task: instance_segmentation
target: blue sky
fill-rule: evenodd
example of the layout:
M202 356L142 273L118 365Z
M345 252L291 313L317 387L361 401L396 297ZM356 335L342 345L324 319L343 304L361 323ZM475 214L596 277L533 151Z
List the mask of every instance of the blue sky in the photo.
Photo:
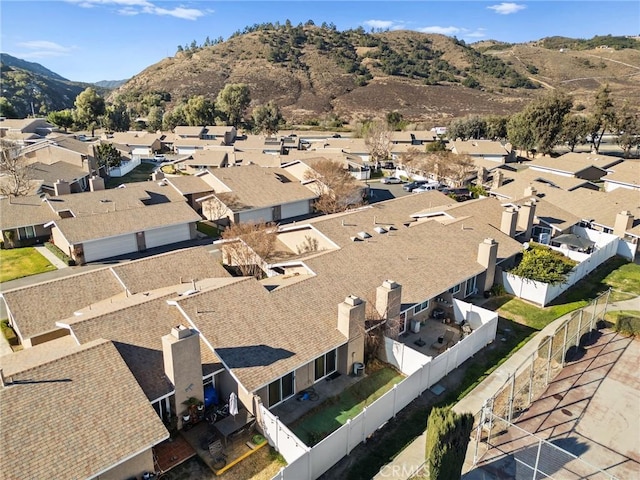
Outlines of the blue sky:
M0 7L1 51L23 59L39 63L70 80L90 82L129 78L165 57L174 55L178 45L190 44L194 39L200 45L208 35L212 39L222 36L225 40L235 31L256 23L291 20L294 25L311 19L317 24L333 22L339 30L361 26L368 31L372 28L404 29L453 35L470 42L486 39L495 39L510 42L524 42L554 35L587 38L597 35L640 35L640 4L637 0L621 1L452 1L293 1L222 1L206 0L178 2L159 0L3 0Z

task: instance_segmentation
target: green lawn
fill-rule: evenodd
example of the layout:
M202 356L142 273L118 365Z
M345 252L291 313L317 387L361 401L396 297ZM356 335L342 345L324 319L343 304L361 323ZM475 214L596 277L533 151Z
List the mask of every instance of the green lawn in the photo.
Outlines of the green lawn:
M141 163L140 165L123 177L110 177L105 180L105 186L107 189L114 188L124 183L129 183L145 181L149 180L151 174L157 166L151 163Z
M486 304L486 308L497 310L500 315L535 329L540 330L554 320L567 313L587 305L593 299L610 288L614 289L611 296L611 301L628 299L640 294L640 265L633 264L619 257L614 257L603 264L588 276L569 289L545 308L541 308L529 303L507 295L493 299Z
M303 441L310 446L314 445L346 423L347 420L359 414L366 405L370 404L392 388L394 384L399 383L403 377L400 373L389 367L384 367L374 372L369 374L360 381L344 391L338 396L327 399L311 411L295 422L292 427L292 431Z
M35 248L31 247L24 247L4 250L0 250L0 283L56 269L48 260L37 252Z
M214 226L207 222L201 221L203 222L197 222L196 227L198 231L202 233L207 235L212 238L220 238L220 231Z

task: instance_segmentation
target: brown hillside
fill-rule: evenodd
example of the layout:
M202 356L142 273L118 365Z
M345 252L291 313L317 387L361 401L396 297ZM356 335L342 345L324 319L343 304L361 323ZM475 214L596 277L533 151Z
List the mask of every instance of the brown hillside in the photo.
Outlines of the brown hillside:
M514 112L548 88L561 88L573 94L577 102L589 107L595 91L603 83L610 83L614 100L628 99L637 105L640 94L640 50L620 50L558 51L540 48L532 44L509 46L495 42L479 44L485 55L500 58L502 67L521 77L533 80L543 87L536 89L506 87L504 79L474 65L471 47L442 35L429 35L408 31L396 31L373 34L332 32L316 27L304 27L304 41L295 38L296 31L268 30L242 34L216 45L179 53L147 68L113 93L110 100L119 97L132 101L151 91L167 92L172 96L166 110L194 95L204 95L213 101L226 83L245 83L249 86L252 100L250 109L273 100L280 106L286 119L291 122L319 119L335 114L345 121L382 116L397 109L408 121L437 123L450 118L470 114L506 114ZM390 75L386 56L390 53L400 62L410 58L409 65L421 62L419 74L398 72ZM274 44L289 50L284 59L274 60ZM481 84L476 88L468 88L461 85L469 74ZM364 69L371 76L365 81L361 75Z

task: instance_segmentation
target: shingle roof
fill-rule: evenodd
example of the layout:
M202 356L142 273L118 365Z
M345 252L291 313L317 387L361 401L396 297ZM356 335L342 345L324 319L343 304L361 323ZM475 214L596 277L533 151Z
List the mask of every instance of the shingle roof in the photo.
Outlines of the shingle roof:
M233 147L228 147L228 149L232 151L228 151L226 146L225 150L217 149L197 150L190 155L191 158L183 160L179 163L192 166L209 166L218 167L222 166L225 161L229 162L229 156L233 151Z
M30 169L30 176L34 179L42 180L45 185L52 187L56 180L61 179L70 182L89 175L87 171L82 168L63 161L59 161L52 164L45 164L38 162L31 164Z
M74 244L141 231L168 226L196 222L202 218L185 203L177 202L165 203L167 204L152 205L124 210L119 210L72 218L64 218L55 221L56 226L70 244Z
M123 145L132 146L130 145L139 146L144 146L151 147L155 141L159 141L160 137L158 134L138 131L130 131L128 132L114 132L113 134L107 141Z
M586 153L570 152L556 158L546 157L540 157L535 159L530 162L530 167L535 167L557 171L565 172L575 174L589 167L593 166L604 170L621 161L620 157L615 157L606 155Z
M174 129L174 133L177 135L181 135L198 136L200 135L204 128L205 127L197 126L176 126Z
M95 316L90 316L91 312L87 312L88 318L82 315L60 321L69 326L80 343L87 343L100 337L112 341L149 400L153 401L173 391L173 386L165 374L162 343L162 336L169 334L172 328L185 320L176 308L168 305L166 301L176 297L175 290L170 293L152 292L136 297L132 297L112 305L112 310ZM203 367L210 371L222 368L218 358L202 342L201 351Z
M509 152L500 142L488 140L471 140L465 141L455 140L451 142L452 148L457 154L480 155L507 155Z
M586 180L568 176L556 175L546 172L538 171L528 168L517 171L510 171L500 170L504 176L504 184L498 188L491 188L491 193L506 198L517 199L523 197L525 189L530 186L534 188L537 192L544 193L548 191L560 189L568 191L576 189L582 186L595 186Z
M15 373L30 369L42 364L52 361L76 350L79 344L71 335L67 335L42 343L32 347L16 351L0 357L0 366L6 379Z
M0 470L4 478L59 479L80 479L91 478L162 441L168 437L168 433L115 348L110 342L97 341L77 348L74 353L13 375L13 383L0 389L0 416L3 420L0 435Z
M107 268L84 273L4 292L1 293L15 321L15 325L23 338L30 338L56 328L55 321L72 316L75 311L102 300L118 295L124 295L124 288Z
M198 193L209 192L213 191L212 187L203 180L200 176L192 175L186 175L182 176L166 177L164 180L179 192L183 195Z
M339 250L315 252L304 261L316 275L295 283L282 286L270 292L258 281L250 279L210 292L204 292L177 300L180 306L210 342L221 359L249 390L254 390L309 361L321 354L346 342L346 338L337 331L337 308L347 295L354 294L368 300L375 298L375 290L385 279L393 279L403 286L403 303L417 303L440 294L458 283L484 271L477 261L478 246L487 236L499 240L498 258L510 257L522 249L519 243L503 234L488 221L499 224L503 207L494 198L458 205L438 192L429 192L381 203L350 213L315 219L310 222L318 230L340 246ZM437 205L455 210L457 205L466 209L452 213L457 219L447 226L432 220L407 228L403 223L411 220L411 214ZM368 231L373 237L365 242L354 242L350 239L362 230ZM386 234L374 233L374 225L392 225L397 228Z
M225 268L207 252L205 248L196 247L154 256L114 266L112 270L121 280L131 293L145 292L159 288L208 278L220 278L231 277Z
M308 188L302 185L299 180L292 176L287 170L279 168L265 168L255 165L249 165L210 171L213 175L230 188L232 192L243 206L242 210L252 209L284 204L303 200L316 198L315 194Z
M621 183L635 186L636 188L640 188L640 161L636 160L626 160L609 168L609 173L601 179L605 182L610 182Z
M38 195L31 195L15 198L0 198L0 229L4 230L33 225L42 225L58 217Z

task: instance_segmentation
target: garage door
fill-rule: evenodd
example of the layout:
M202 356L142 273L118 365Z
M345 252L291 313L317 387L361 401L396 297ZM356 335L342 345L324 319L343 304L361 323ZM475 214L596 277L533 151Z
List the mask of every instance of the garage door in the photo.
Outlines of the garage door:
M83 243L85 262L93 261L138 251L136 239L134 234L130 234L94 241Z
M305 200L303 201L282 205L281 215L283 219L303 215L310 214L309 200Z
M150 248L188 240L190 239L190 233L189 224L183 224L146 231L145 232L145 240L146 248Z

